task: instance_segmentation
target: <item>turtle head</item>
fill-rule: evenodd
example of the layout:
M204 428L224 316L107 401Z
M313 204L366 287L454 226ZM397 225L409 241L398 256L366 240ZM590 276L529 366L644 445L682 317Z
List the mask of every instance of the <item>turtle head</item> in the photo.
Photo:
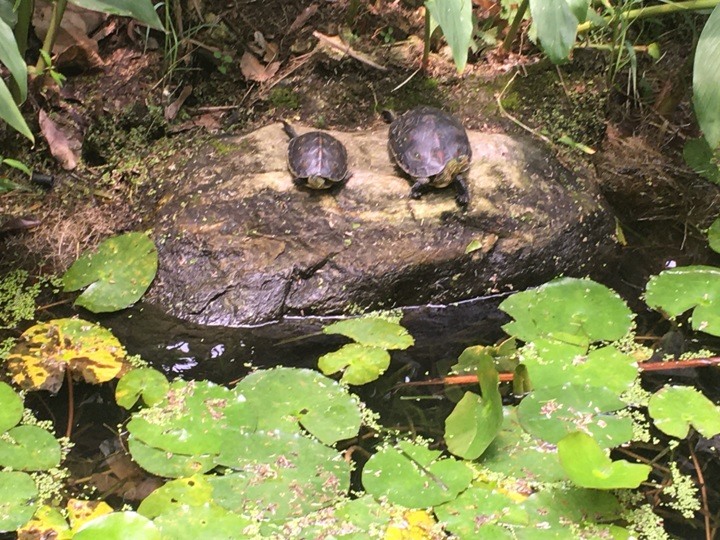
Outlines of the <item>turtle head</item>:
M316 175L312 175L307 178L307 187L314 189L323 189L328 188L330 184L325 178Z
M437 187L444 187L450 184L454 180L457 175L467 172L469 170L470 162L470 157L467 155L462 155L448 161L444 168L433 180L432 184Z

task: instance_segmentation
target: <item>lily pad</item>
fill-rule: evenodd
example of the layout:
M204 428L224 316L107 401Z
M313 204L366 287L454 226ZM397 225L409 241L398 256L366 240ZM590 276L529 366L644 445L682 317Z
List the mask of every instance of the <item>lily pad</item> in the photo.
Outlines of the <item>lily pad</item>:
M288 432L299 430L299 424L325 444L332 444L340 440L356 436L360 428L361 420L359 400L337 382L311 370L291 368L277 368L253 373L244 378L234 389L237 398L259 404L258 428L267 430L278 429Z
M710 248L714 250L715 252L720 253L720 218L717 218L712 224L708 230L708 241Z
M101 516L83 525L73 536L73 540L126 540L130 538L137 540L162 540L162 535L154 523L143 516L134 512L118 512Z
M141 467L147 471L158 476L169 478L178 478L206 472L215 467L215 455L208 454L200 455L191 455L169 452L165 450L152 447L130 435L128 439L128 448L133 460Z
M637 488L647 478L653 467L643 464L633 464L624 460L612 461L592 437L582 432L576 432L568 435L558 442L558 451L561 463L571 481L580 487L605 490L616 489L630 489Z
M705 332L720 337L720 268L705 266L688 266L664 271L658 275L651 278L647 285L645 296L645 300L650 307L664 311L671 317L676 317L693 308L691 320L693 329Z
M323 328L323 332L327 334L340 334L348 337L361 344L373 347L377 347L388 350L396 349L405 350L414 344L414 340L404 327L397 323L375 317L362 317L338 321Z
M42 505L35 513L31 520L21 527L17 529L18 538L31 539L41 539L70 540L73 534L65 518L62 514L59 509L46 505Z
M123 376L118 383L115 393L116 402L121 406L127 409L132 408L141 397L145 405L152 406L161 403L166 397L169 390L170 386L165 375L158 371L150 368L138 368L130 371Z
M122 374L127 367L125 350L115 336L108 330L98 325L81 319L66 318L53 320L35 325L26 330L10 353L6 364L14 382L26 390L47 390L54 393L58 391L62 385L66 369L70 370L74 378L94 384L106 382Z
M651 396L648 406L648 412L653 419L656 427L668 435L679 438L686 438L691 425L704 437L710 438L720 434L720 408L694 388L678 386L666 386Z
M443 458L440 451L435 451L408 441L399 441L396 446L387 446L372 456L365 465L362 474L362 483L366 491L377 499L386 498L389 502L411 508L425 508L438 505L451 500L469 486L473 476L471 469L463 462L450 458Z
M21 425L7 431L0 439L0 466L25 471L40 471L50 469L58 466L61 460L61 446L55 437L45 429L32 425Z
M482 398L471 392L467 392L456 406L445 422L445 440L450 452L465 459L474 460L484 452L497 435L503 423L503 414L502 399L498 389L499 379L492 357L485 354L479 361L476 371L482 394Z
M244 515L260 515L262 519L278 522L291 517L299 517L312 511L332 505L347 495L350 485L350 466L337 451L298 433L288 433L277 430L269 431L260 430L254 433L233 433L227 435L218 463L235 471L222 476L210 477L209 481L214 489L214 501L229 510Z
M66 507L69 521L73 530L79 530L85 524L99 517L113 513L113 509L110 505L103 501L98 501L79 499L73 499L68 500Z
M200 506L177 505L174 511L162 514L155 519L154 523L161 532L163 539L182 540L196 540L200 537L215 540L242 540L254 537L243 532L252 522L246 517L235 514L214 503L210 503Z
M0 532L7 532L14 531L28 522L32 517L37 507L36 501L38 494L38 490L34 481L27 473L14 471L0 471Z
M528 342L541 338L553 338L560 341L575 342L576 337L586 338L590 343L598 341L613 341L624 337L631 328L633 315L622 299L614 291L589 279L561 278L545 284L537 288L514 294L502 302L499 307L516 320L502 326L509 335Z
M342 383L357 385L362 385L375 380L386 371L390 364L390 355L386 349L354 343L344 345L338 350L323 355L318 362L319 369L326 375L331 375L344 369L341 379Z
M213 489L206 476L198 474L169 481L149 494L139 505L137 512L152 520L163 513L172 513L177 505L201 506L211 502Z
M616 416L610 413L626 407L624 402L618 398L614 392L606 388L567 384L559 386L540 388L525 398L518 407L518 418L524 429L534 437L555 444L568 434L577 431L581 431L591 434L602 447L611 448L631 440L633 434L631 418Z
M101 243L94 253L84 253L68 270L63 277L64 288L66 292L88 287L76 300L76 304L96 313L116 311L130 306L141 298L156 275L158 263L157 251L153 242L146 234L134 232L110 238Z
M24 406L23 401L17 393L13 390L11 386L4 382L0 381L0 434L12 428L18 424L22 418Z

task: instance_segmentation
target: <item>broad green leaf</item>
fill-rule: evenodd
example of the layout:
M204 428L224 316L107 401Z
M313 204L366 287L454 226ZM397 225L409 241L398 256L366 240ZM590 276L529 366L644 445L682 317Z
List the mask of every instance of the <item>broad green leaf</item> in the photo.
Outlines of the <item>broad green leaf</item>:
M116 403L126 409L132 408L138 400L142 397L143 402L148 406L152 406L160 403L165 399L170 387L170 386L164 374L152 368L138 368L130 371L123 376L118 383L115 393Z
M177 505L173 512L160 515L153 521L160 531L164 540L196 540L201 539L224 540L240 540L253 537L242 532L252 523L249 518L230 512L214 502L200 506Z
M2 164L19 170L25 174L31 177L32 173L30 168L22 162L14 159L8 158L4 158L6 159L2 159Z
M2 78L0 78L0 118L9 124L15 130L30 140L34 144L35 140L33 135L14 100L9 89Z
M618 396L630 388L638 376L637 362L631 357L620 352L612 346L605 347L588 352L584 352L583 348L552 340L538 339L533 343L535 354L525 358L523 362L527 367L534 388L553 386L565 383L594 386L603 386L614 392Z
M209 471L216 466L214 454L192 455L169 452L163 449L149 446L131 435L128 438L128 448L133 460L145 470L157 476L169 478L176 478L189 476Z
M46 470L59 466L61 459L61 448L59 443L51 433L44 429L34 425L21 425L8 430L0 440L0 466L17 470L30 471L39 471Z
M690 426L694 427L703 437L710 438L720 434L720 408L694 388L679 386L666 386L649 398L648 412L653 419L656 427L665 433L674 437L683 438L687 436Z
M153 519L162 514L173 512L178 505L197 506L202 506L212 501L213 489L206 476L198 474L169 481L149 494L140 504L137 512L149 519Z
M693 74L693 102L698 123L711 149L717 149L720 143L720 5L713 10L700 35L695 52Z
M688 266L663 271L658 275L651 278L647 285L645 296L645 300L650 307L664 311L671 317L676 317L693 308L691 320L693 329L705 332L720 337L720 269L708 266Z
M572 12L577 19L579 23L583 23L587 18L590 5L590 0L565 0L568 4Z
M18 424L22 418L24 406L23 401L17 393L6 383L0 381L0 435Z
M473 25L472 18L472 0L426 0L425 4L432 17L440 26L451 49L458 72L463 72L467 62L468 50L472 42Z
M688 139L683 148L683 157L687 165L702 177L714 182L720 184L720 170L714 158L714 154L705 137L695 139Z
M498 372L513 372L516 368L519 362L517 344L515 339L511 338L504 341L499 346L487 346L477 345L468 347L460 354L457 364L452 366L451 371L456 374L474 374L487 354L491 357Z
M375 317L363 317L338 321L323 328L323 332L327 334L337 334L344 335L363 345L382 348L387 350L398 349L403 350L408 348L414 344L414 340L407 330L398 323Z
M481 465L491 471L529 483L542 482L551 483L566 479L565 474L560 465L555 446L540 439L529 437L519 423L517 416L517 407L506 407L504 413L504 421L501 431L482 456Z
M200 457L206 454L217 455L228 430L256 429L257 411L243 397L226 388L207 381L176 381L171 384L166 400L158 406L142 410L134 415L127 426L129 433L147 445L173 454ZM261 407L263 402L257 402Z
M357 436L361 422L360 406L357 398L349 394L346 388L331 379L311 370L291 368L278 368L269 370L255 372L247 376L233 390L239 398L257 404L260 414L257 428L266 430L278 429L290 432L299 430L299 424L325 444L332 444L340 440Z
M27 473L11 471L0 471L0 532L7 532L14 531L31 519L37 507L38 490L34 481Z
M465 459L473 460L479 457L496 437L503 423L503 414L502 399L498 390L499 378L494 366L493 358L489 354L485 354L481 360L477 369L477 376L481 387L482 398L471 392L467 392L447 418L445 424L445 441L450 452Z
M17 46L12 28L0 17L0 63L6 67L12 76L20 93L20 103L24 102L27 96L27 66Z
M338 350L323 355L318 362L319 369L326 375L331 375L340 371L344 370L341 382L354 385L362 385L377 379L387 370L391 360L390 355L386 349L354 343L344 345Z
M559 64L567 61L571 50L575 42L579 22L577 17L566 0L530 0L529 5L533 24L539 44L553 63Z
M560 341L573 342L578 338L586 339L590 342L601 341L613 341L623 338L631 328L633 315L622 299L614 291L589 279L559 278L534 289L514 294L498 306L516 320L503 326L507 334L527 342L542 338L553 338Z
M76 299L76 304L96 313L116 311L130 306L142 297L154 278L157 270L158 260L157 251L153 242L148 236L142 233L128 233L102 241L95 252L85 252L67 271L62 278L65 292L74 291L87 287L85 291Z
M362 474L362 483L366 491L377 499L384 497L391 503L413 508L424 508L437 505L452 500L470 484L473 474L466 464L453 458L441 458L441 453L407 441L401 441L395 446L387 446L373 455L365 465Z
M80 319L67 318L52 320L34 325L24 332L9 354L6 365L15 383L25 390L46 390L56 393L62 385L66 369L70 371L73 377L94 384L106 382L122 374L127 367L125 350L115 336L108 330L96 324Z
M160 531L152 521L134 512L117 512L101 516L83 525L73 536L73 540L126 540L130 539L137 540L163 540Z
M165 30L156 12L151 0L71 0L71 3L87 9L115 15L126 16L134 18L140 22L156 30Z
M614 411L625 408L625 403L619 399L613 391L602 387L594 387L570 384L537 389L524 399L518 407L518 418L524 429L534 437L555 444L569 433L581 431L591 434L603 448L611 448L632 440L632 421L626 417L620 417L610 414Z
M337 451L299 433L287 433L279 430L267 431L260 430L253 433L228 433L216 462L235 471L222 476L209 477L209 482L214 487L213 497L216 502L228 510L245 515L254 515L261 511L260 520L283 521L291 517L298 517L336 503L347 495L350 485L350 465Z
M575 484L581 487L596 489L630 489L637 488L647 478L653 467L643 464L633 464L624 460L612 461L592 437L579 431L568 435L558 442L558 450L560 461L568 476Z
M720 218L717 218L712 224L708 230L708 241L710 248L714 250L715 252L720 253Z
M17 15L13 8L14 2L13 0L0 0L0 20L4 21L10 28L14 28L17 22Z

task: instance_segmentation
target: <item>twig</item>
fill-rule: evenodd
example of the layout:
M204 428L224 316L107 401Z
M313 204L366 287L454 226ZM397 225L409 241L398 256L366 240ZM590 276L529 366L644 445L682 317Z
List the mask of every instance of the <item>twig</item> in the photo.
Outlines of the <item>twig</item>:
M66 432L66 436L69 440L71 438L74 421L74 388L71 374L69 369L66 369L66 383L68 386L68 412Z
M710 519L710 511L708 501L707 489L703 474L698 460L696 456L690 440L688 440L688 446L691 458L695 467L700 488L703 508L702 509L702 513L704 518L705 532L706 540L712 540L713 534Z
M423 69L422 67L417 69L409 76L403 81L394 88L391 91L391 93L396 91L403 87L406 84L416 75Z
M322 42L339 51L369 66L382 71L388 71L388 68L376 63L365 56L357 52L348 45L341 42L338 38L334 39L331 37L321 33L318 31L314 31L312 35Z
M519 72L515 72L515 73L502 90L496 97L496 101L501 113L521 128L536 136L548 144L552 144L551 140L528 126L506 111L502 104L502 99L505 93L512 83Z

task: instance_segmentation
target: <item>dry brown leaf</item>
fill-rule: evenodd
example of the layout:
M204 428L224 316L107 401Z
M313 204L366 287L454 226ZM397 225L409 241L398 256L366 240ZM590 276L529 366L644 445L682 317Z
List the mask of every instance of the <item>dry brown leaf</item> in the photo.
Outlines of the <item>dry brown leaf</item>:
M193 85L186 85L181 91L177 99L165 108L164 117L166 121L172 121L176 116L182 106L186 100L191 94L193 89Z
M47 141L52 154L58 161L63 168L67 170L72 170L76 168L78 162L81 146L81 142L71 134L69 134L70 130L65 130L52 120L48 116L42 108L39 112L39 123L42 134Z
M246 79L261 82L265 82L274 76L277 72L280 66L280 62L272 62L265 67L252 53L246 51L241 58L240 66L242 74Z

